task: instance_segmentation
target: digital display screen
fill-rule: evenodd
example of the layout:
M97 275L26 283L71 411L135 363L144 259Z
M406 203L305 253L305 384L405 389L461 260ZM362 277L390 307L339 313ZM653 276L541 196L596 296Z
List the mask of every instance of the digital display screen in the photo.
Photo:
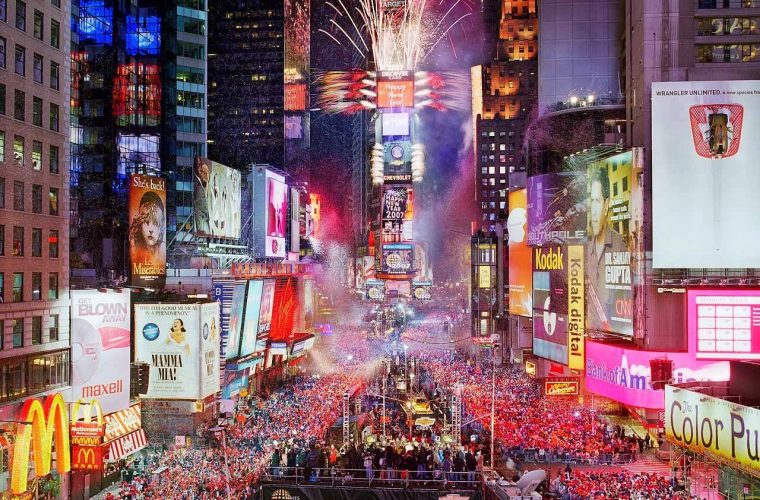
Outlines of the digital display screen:
M760 359L760 290L735 290L687 290L689 339L695 346L697 359Z
M382 132L383 136L408 136L410 129L410 117L409 113L402 112L400 113L382 113Z

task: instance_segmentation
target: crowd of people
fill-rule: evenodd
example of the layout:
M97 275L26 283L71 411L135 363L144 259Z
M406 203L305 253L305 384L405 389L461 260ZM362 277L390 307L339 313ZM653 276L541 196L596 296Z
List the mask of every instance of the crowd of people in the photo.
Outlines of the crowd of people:
M689 495L679 486L666 478L653 473L599 472L581 472L573 471L558 475L551 483L551 493L561 500L611 500L615 499L628 500L663 500L690 499Z
M382 412L370 396L364 398L363 420L358 422L360 440L340 447L340 429L331 437L330 430L342 416L343 392L361 387L364 393L376 393L382 389L382 348L344 328L323 339L302 373L279 388L239 400L236 414L222 430L208 431L213 446L198 449L151 447L144 470L112 494L110 498L185 498L189 499L254 498L261 478L284 481L296 476L305 481L322 481L329 475L331 481L384 480L392 483L415 481L470 482L490 459L491 370L496 368L495 431L497 449L504 461L527 462L545 459L602 464L634 457L638 449L637 440L611 425L603 415L571 398L544 397L537 382L513 367L493 367L487 362L477 362L447 346L439 349L409 349L419 367L418 389L440 402L450 396L456 386L462 387L463 425L461 442L444 439L442 428L422 431L415 429L409 435L406 410L399 404L388 404L387 436L380 436ZM634 500L641 498L662 499L682 498L671 483L653 474L567 472L550 483L551 494L562 500L620 498ZM441 327L439 322L427 322L423 328L430 330ZM372 438L361 432L371 428Z

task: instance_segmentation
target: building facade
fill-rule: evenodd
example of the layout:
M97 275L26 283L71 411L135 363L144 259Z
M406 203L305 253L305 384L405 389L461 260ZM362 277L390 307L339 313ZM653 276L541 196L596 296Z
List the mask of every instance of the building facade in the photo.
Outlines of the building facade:
M76 66L72 115L72 253L76 267L94 270L100 283L122 284L128 275L128 181L131 174L159 175L168 179L166 226L166 242L187 240L192 229L193 157L206 155L206 8L203 0L113 2L108 0L82 0L74 24L78 41L71 58Z
M33 2L20 1L3 3L0 13L0 173L0 421L14 421L23 400L56 391L67 393L70 385L69 314L69 226L69 82L70 3L40 0ZM8 472L0 472L0 492L7 488Z

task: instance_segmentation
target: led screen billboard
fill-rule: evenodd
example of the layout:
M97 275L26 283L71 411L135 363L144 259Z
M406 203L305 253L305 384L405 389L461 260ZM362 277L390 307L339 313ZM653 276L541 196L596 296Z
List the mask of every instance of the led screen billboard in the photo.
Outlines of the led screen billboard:
M409 79L387 80L380 80L377 84L377 105L379 109L398 108L411 108L414 104L414 83L410 74Z
M96 398L100 403L104 413L110 413L125 409L129 406L130 396L130 343L131 333L130 294L128 290L119 291L71 290L71 364L72 393L74 401L82 399L88 401Z
M395 136L410 136L410 114L405 112L400 112L396 113L392 112L382 113L381 124L382 122L382 134L384 137Z
M218 391L220 386L219 361L220 335L219 320L219 302L202 304L135 304L135 360L149 364L150 370L149 388L146 398L159 399L202 399Z
M637 267L641 264L643 216L642 211L643 198L641 184L641 149L636 149L590 163L587 170L587 195L588 201L586 259L587 307L586 329L599 333L615 333L629 337L633 336L633 308L634 294L633 285Z
M679 383L699 381L727 381L730 377L730 365L728 361L698 361L693 353L683 353L644 351L596 342L588 341L586 345L585 376L584 385L589 391L627 405L643 408L664 409L664 390L653 390L650 362L656 359L667 359L673 361L673 383Z
M387 185L383 194L382 209L382 219L383 223L382 232L382 241L385 243L392 243L411 240L413 236L412 232L413 210L413 191L406 187L388 187Z
M585 194L586 188L585 172L563 172L530 177L527 181L528 241L528 246L540 246L556 244L573 244L584 243L586 238L586 198Z
M412 291L412 298L416 300L421 300L426 301L432 299L432 282L428 281L413 281L411 285Z
M696 357L700 359L760 359L760 290L746 289L722 289L718 290L690 289L687 292L687 324L690 346L696 350Z
M509 212L507 222L508 237L509 297L509 314L531 317L532 313L532 251L527 244L527 189L520 189L509 193L508 202Z
M366 281L366 298L369 300L381 302L385 299L385 282L381 280L372 279Z
M397 275L409 274L413 272L414 255L413 245L409 244L396 243L394 244L386 244L382 246L382 267L383 273L390 274L399 274Z
M261 303L259 311L258 336L258 341L260 342L266 339L269 335L271 330L275 296L275 280L264 280L261 295Z
M267 172L266 182L267 202L266 239L266 245L265 249L267 257L285 257L285 242L288 210L287 191L287 187L282 176Z
M568 364L568 283L567 274L568 266L566 248L558 247L535 248L533 262L533 353L538 356L564 364Z
M194 160L193 193L193 214L196 234L218 238L235 239L240 238L241 220L241 172L216 162L196 156Z
M411 171L411 150L412 146L410 140L402 140L398 141L390 141L383 144L383 179L386 184L404 184L408 185L412 182Z
M236 283L234 287L231 306L228 333L225 354L226 359L232 359L240 356L240 342L243 322L243 318L245 303L246 287L246 283Z
M245 304L245 316L243 324L243 331L240 352L241 356L247 356L257 351L257 339L259 331L259 324L260 310L262 303L262 294L264 282L261 280L249 280L248 282L246 299Z
M652 166L653 266L657 268L756 268L760 259L760 225L756 221L760 206L757 188L760 184L760 170L757 165L760 154L760 113L760 80L728 81L652 82Z
M131 285L141 287L164 288L166 273L166 180L158 177L139 175L132 175L130 179L128 240L129 240Z

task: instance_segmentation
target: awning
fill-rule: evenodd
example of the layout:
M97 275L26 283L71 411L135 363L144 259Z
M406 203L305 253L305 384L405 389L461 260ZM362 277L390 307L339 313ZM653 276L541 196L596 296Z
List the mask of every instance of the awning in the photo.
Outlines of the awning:
M108 451L104 459L105 462L115 462L128 456L138 451L147 446L147 437L143 429L138 430L133 432L115 440L108 444Z

